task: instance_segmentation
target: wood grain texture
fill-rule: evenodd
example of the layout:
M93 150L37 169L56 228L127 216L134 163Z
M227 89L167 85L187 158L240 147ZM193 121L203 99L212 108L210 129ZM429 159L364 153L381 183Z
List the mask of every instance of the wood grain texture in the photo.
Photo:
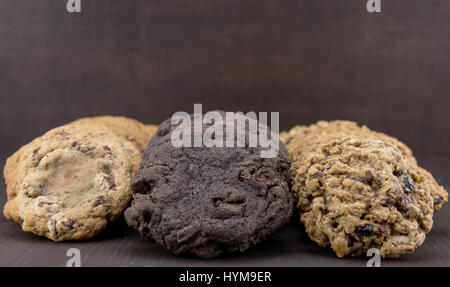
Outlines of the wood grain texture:
M64 1L48 0L38 1L0 1L0 150L12 152L20 145L49 129L80 117L105 114L116 114L134 117L147 123L159 123L177 111L193 111L193 103L203 103L205 110L218 109L233 111L279 111L283 130L297 124L306 124L322 119L350 119L395 136L406 142L417 152L449 155L448 134L450 127L449 113L450 69L450 2L443 0L409 0L383 1L383 13L374 15L366 12L365 1L345 0L288 0L284 1L268 0L199 0L195 1L117 0L83 1L83 14L66 13Z
M330 266L345 267L349 266L364 267L368 259L364 257L338 259L330 249L318 247L314 242L310 241L303 228L294 222L289 223L264 242L242 254L207 260L192 258L178 257L168 252L124 226L110 230L95 240L87 242L75 242L57 243L22 232L17 224L1 222L0 227L0 266L65 266L68 260L66 253L69 248L79 248L81 255L81 265L86 267L91 266L110 266L141 267L164 266L171 267L178 266L203 267L226 266L230 267L243 266L274 266L325 267ZM382 260L381 265L387 267L412 266L450 266L450 254L448 246L450 242L448 236L450 230L443 221L450 216L448 207L435 216L435 226L423 245L412 254L396 259Z
M418 156L419 163L431 170L441 184L450 187L450 112L450 52L450 2L445 0L407 0L383 1L383 12L373 16L365 11L365 0L284 0L198 0L194 1L118 0L83 1L83 13L71 15L65 11L65 1L51 0L0 1L0 159L3 163L7 156L35 137L54 127L81 117L108 114L128 116L149 123L159 123L178 111L193 111L193 103L203 103L204 110L221 109L231 111L280 111L281 129L287 129L297 124L308 124L321 119L349 119L390 134L407 143ZM338 260L328 249L318 248L295 223L288 225L266 242L242 255L208 261L176 257L166 252L120 224L95 241L59 244L21 232L19 226L0 217L0 266L66 265L65 251L71 247L80 248L84 266L215 266L224 265L331 266L364 266L366 258ZM412 255L382 262L387 266L450 265L449 235L450 209L446 207L435 216L435 225L424 245ZM1 182L1 206L5 203L4 186Z

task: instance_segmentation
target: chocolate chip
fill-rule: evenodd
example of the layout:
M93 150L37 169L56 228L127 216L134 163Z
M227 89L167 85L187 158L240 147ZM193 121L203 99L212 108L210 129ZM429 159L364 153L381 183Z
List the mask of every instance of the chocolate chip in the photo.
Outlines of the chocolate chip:
M104 196L100 196L95 202L93 206L94 207L96 207L102 204L106 203L106 200Z
M107 146L103 146L103 149L107 151L111 151L111 148Z
M33 198L37 197L39 194L35 189L29 188L25 190L25 193L28 197Z
M380 238L384 237L386 232L383 227L376 225L371 224L367 224L365 225L356 227L355 230L355 234L360 238L361 238L374 235Z
M404 184L402 185L404 193L414 193L415 190L414 183L413 179L408 175L404 175L403 178L403 180Z
M26 189L25 192L25 193L28 197L32 197L32 193L30 189Z
M56 220L53 220L52 218L50 226L50 232L51 230L54 234L54 237L57 239L59 237L57 228L57 224Z
M375 184L379 185L381 182L369 171L367 171L365 177L358 180L362 182L363 183L372 186Z
M95 147L83 147L79 146L78 145L77 150L83 153L88 153L93 150L95 150Z
M112 175L110 175L106 177L105 178L108 184L110 189L114 189L116 186L116 182L115 184L114 176Z
M75 221L73 219L69 219L66 223L66 221L62 221L61 223L70 230L73 230L74 228Z
M78 146L80 144L76 141L75 140L72 144L72 147Z

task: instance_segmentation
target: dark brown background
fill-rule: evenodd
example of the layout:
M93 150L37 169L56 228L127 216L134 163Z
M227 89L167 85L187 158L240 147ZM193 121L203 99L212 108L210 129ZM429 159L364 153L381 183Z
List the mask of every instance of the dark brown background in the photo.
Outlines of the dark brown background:
M67 14L64 1L41 1L16 0L0 2L0 162L22 145L49 129L80 117L108 114L129 116L148 123L159 123L177 111L193 111L193 103L203 103L204 110L219 109L234 111L280 111L281 128L286 129L298 124L308 124L321 119L349 119L398 137L412 148L423 166L431 170L442 185L449 187L450 157L450 114L450 2L445 0L408 0L382 1L382 14L370 14L365 11L366 0L247 0L149 1L139 0L82 0L83 12L79 14ZM260 247L234 259L208 262L175 258L120 227L116 237L81 244L84 252L90 254L85 265L208 265L235 264L254 265L362 265L365 259L338 260L306 239L304 233L293 224ZM19 227L1 218L0 265L64 265L64 254L42 258L42 254L67 250L67 246L21 233ZM447 208L437 215L432 235L415 254L387 264L396 265L450 265L450 253L448 245L450 213ZM123 248L132 249L141 256L134 257ZM297 244L296 237L304 238L307 243ZM123 232L134 239L122 240ZM1 205L5 199L2 184Z

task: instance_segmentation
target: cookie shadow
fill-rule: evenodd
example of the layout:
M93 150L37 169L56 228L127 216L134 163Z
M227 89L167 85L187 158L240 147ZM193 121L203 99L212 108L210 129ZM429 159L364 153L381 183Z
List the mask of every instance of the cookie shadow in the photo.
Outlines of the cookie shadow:
M314 242L310 240L303 226L298 223L298 218L293 217L290 221L261 243L241 253L225 253L216 258L210 259L202 259L186 255L175 255L161 247L148 238L142 238L136 231L130 236L135 242L129 252L129 256L137 259L136 261L144 264L144 266L190 266L194 267L215 266L300 266L310 266L306 260L308 256L312 255L328 259L336 257L331 249L321 248Z
M125 220L123 214L120 218L113 222L108 224L108 226L101 232L96 236L90 239L84 241L87 242L95 242L107 240L112 240L125 237L126 236L131 232L131 230L128 226Z

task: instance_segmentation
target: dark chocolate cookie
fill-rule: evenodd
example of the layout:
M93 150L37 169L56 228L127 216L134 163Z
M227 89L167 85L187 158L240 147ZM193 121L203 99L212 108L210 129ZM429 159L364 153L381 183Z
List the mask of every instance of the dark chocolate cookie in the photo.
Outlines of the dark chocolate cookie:
M261 147L249 147L248 136L245 141L246 147L174 147L171 142L171 136L176 127L169 118L158 127L158 131L151 141L143 156L138 176L133 179L131 185L134 203L125 211L125 218L130 227L137 229L143 235L149 237L168 250L176 254L188 254L204 258L215 257L225 252L242 252L266 238L289 220L293 211L293 199L288 186L289 176L289 164L287 152L284 146L280 143L278 155L273 158L261 158ZM210 125L203 124L203 133ZM225 119L222 123L225 132Z

